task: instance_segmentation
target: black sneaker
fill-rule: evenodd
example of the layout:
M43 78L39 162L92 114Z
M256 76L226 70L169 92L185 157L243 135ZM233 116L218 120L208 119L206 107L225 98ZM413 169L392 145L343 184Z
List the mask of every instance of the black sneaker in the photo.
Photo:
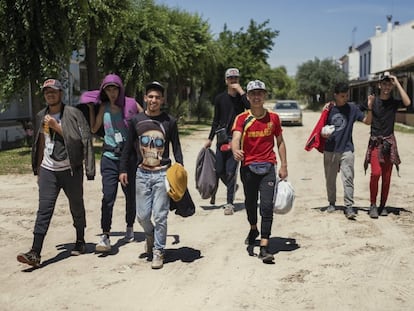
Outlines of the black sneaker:
M388 211L386 207L381 207L380 206L379 211L380 216L388 216Z
M379 215L378 213L378 209L376 205L375 204L371 204L368 214L369 214L370 218L377 219Z
M71 252L71 255L74 256L78 256L85 253L86 249L86 246L84 241L76 241L75 245Z
M259 236L259 231L256 229L251 229L249 232L249 233L245 240L245 244L248 245L254 245L257 237Z
M262 263L272 263L274 259L274 256L268 252L267 248L261 245L260 250L258 257L260 259L264 262Z
M326 208L326 212L331 213L336 211L336 207L335 204L328 204L330 205Z
M211 197L210 202L210 204L213 205L215 205L215 194Z
M17 255L17 261L30 265L34 267L39 267L40 265L41 256L36 252L33 250L28 251L30 252L25 253L21 253Z
M347 218L352 220L356 218L356 214L352 206L349 206L345 208L345 214Z

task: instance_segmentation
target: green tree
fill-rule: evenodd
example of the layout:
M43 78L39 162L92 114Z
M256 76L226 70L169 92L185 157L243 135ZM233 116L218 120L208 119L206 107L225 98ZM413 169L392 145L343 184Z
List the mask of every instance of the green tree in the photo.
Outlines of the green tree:
M165 6L155 5L152 0L137 1L132 10L124 11L121 19L116 21L116 26L109 27L108 34L99 44L99 54L102 61L101 65L105 72L111 71L119 73L124 79L130 92L142 91L145 83L150 80L160 80L168 85L167 96L169 107L180 114L183 109L187 112L189 110L181 107L185 102L193 104L198 101L198 97L212 68L215 68L215 51L208 23L204 21L196 14L192 14L176 9L171 9Z
M313 60L308 61L299 66L296 76L297 88L299 93L308 97L312 103L325 103L327 98L331 94L336 83L341 82L347 82L347 77L346 75L335 61L331 59L325 59L321 61L317 58Z
M222 89L224 81L223 73L227 67L236 67L240 69L241 73L241 79L240 84L245 85L250 80L261 77L271 70L267 62L270 53L274 45L275 38L279 35L279 31L268 27L269 19L260 24L251 19L246 30L242 27L238 31L232 32L224 25L224 30L218 34L217 45L219 49L220 57L218 58L220 62L217 68L218 72L216 85L218 89ZM264 82L270 83L270 80Z
M129 13L134 14L131 0L111 0L89 1L78 0L80 4L80 8L77 16L72 17L72 22L77 24L76 33L78 48L85 48L85 61L87 66L88 84L88 89L95 89L99 87L100 83L100 76L110 71L117 71L109 65L105 68L102 63L102 49L108 41L110 42L109 49L116 50L120 48L113 39L114 34L128 30L125 26L130 20Z
M275 68L271 68L267 64L267 66L258 72L258 77L264 81L268 90L268 98L277 99L285 99L292 98L289 96L293 95L294 85L294 79L288 76L286 68L283 66Z
M67 17L71 15L74 1L26 0L8 0L0 2L0 48L0 98L7 99L16 93L25 90L30 85L34 113L40 110L41 106L39 94L39 85L46 77L58 76L66 69L69 61L73 44L72 37L73 28Z

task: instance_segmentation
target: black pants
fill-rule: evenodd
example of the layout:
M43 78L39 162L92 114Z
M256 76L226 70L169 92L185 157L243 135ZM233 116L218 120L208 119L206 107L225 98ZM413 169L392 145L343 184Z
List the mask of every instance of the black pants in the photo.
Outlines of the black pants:
M57 198L62 188L68 199L70 210L73 220L73 226L80 229L86 227L85 210L83 196L83 168L80 167L72 171L73 175L71 174L71 170L59 171L51 171L44 168L40 167L38 178L39 194L39 205L34 230L34 234L44 235L47 233L54 210Z
M224 152L220 151L219 146L217 146L216 153L216 173L218 178L226 185L227 189L227 204L233 204L234 200L235 193L236 179L237 178L236 174L238 162L234 159L231 151Z
M276 184L276 178L275 167L272 167L268 173L264 175L258 175L254 173L246 166L242 166L240 170L241 174L241 178L243 185L245 197L245 206L247 214L247 218L250 225L257 225L258 217L257 215L258 199L260 199L259 207L261 218L261 237L268 239L270 238L273 219L273 202L274 188Z
M102 191L103 195L101 209L101 227L104 232L110 232L111 228L113 209L117 195L119 180L120 164L120 160L113 160L103 156L101 160ZM136 214L135 200L135 167L134 167L134 172L130 171L128 173L128 185L125 187L121 186L125 196L126 206L125 205L126 213L125 219L128 227L132 227L134 223Z

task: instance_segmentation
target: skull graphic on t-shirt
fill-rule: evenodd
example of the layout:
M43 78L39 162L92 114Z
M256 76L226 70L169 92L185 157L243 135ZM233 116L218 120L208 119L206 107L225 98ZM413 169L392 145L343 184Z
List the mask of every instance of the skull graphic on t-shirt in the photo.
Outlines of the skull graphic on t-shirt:
M139 137L139 149L141 153L143 159L143 163L145 166L154 167L160 166L160 161L161 161L164 150L165 143L165 139L162 131L154 130L153 129L145 132Z

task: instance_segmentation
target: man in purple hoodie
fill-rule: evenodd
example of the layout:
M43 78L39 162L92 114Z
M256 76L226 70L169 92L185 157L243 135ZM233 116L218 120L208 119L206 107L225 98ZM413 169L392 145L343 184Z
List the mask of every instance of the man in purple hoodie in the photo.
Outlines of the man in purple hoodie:
M113 210L117 194L121 152L128 135L128 125L127 121L137 113L143 111L142 107L134 100L127 100L123 84L121 78L114 74L109 74L104 79L101 85L98 98L100 104L98 112L96 116L93 104L89 105L89 110L91 129L92 133L97 133L103 125L104 135L103 151L101 161L102 190L103 194L101 210L101 226L103 233L99 241L96 246L96 252L111 252L110 234ZM122 187L125 196L126 204L126 228L125 241L130 242L134 241L134 235L133 226L136 214L134 186L135 177L134 170L129 173L130 178L128 185Z

